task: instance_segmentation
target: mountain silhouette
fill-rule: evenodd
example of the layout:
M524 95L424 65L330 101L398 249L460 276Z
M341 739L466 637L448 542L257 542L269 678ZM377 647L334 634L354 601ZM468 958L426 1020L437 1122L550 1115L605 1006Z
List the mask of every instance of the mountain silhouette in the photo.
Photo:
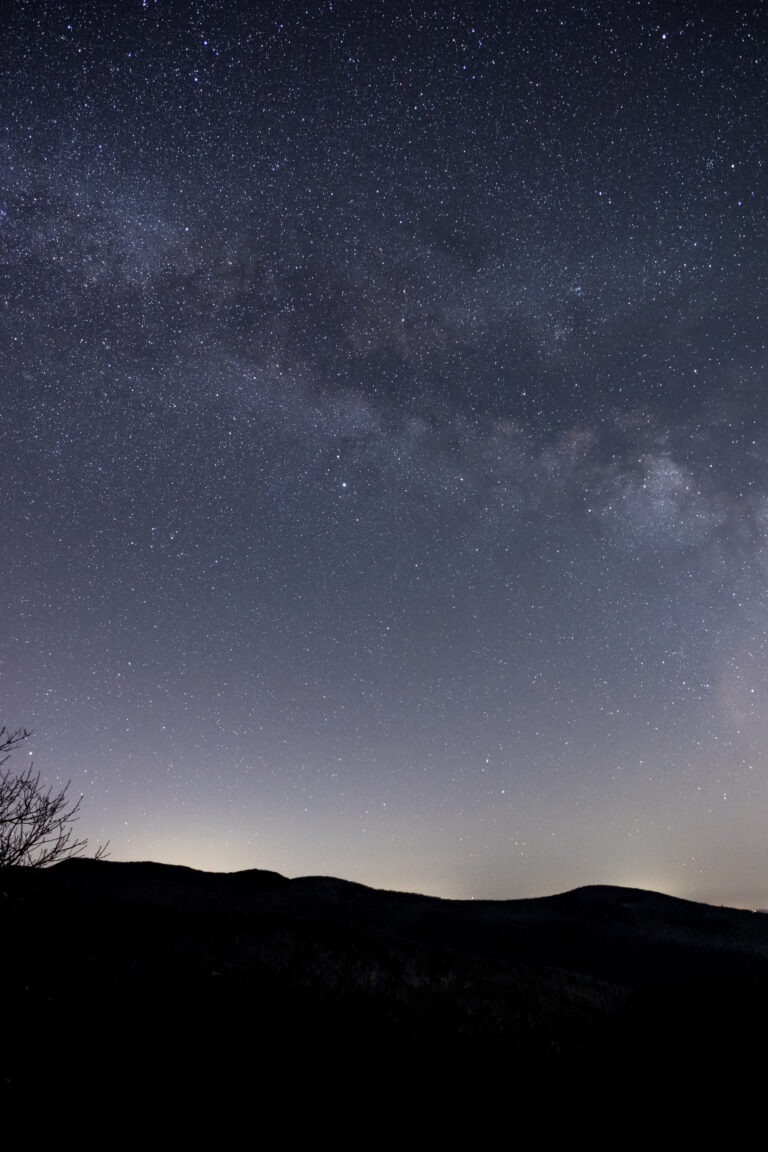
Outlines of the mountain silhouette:
M768 1022L768 918L752 912L700 904L642 890L596 885L549 897L510 901L453 900L380 890L329 877L286 878L275 872L204 873L180 866L74 859L46 870L10 869L1 877L0 926L7 942L1 958L7 1034L0 1071L5 1095L14 1101L39 1093L41 1077L64 1095L81 1090L86 1069L89 1090L107 1099L161 1091L162 1100L199 1093L201 1101L244 1100L255 1084L271 1100L325 1099L339 1091L358 1101L373 1092L398 1101L417 1096L423 1121L425 1100L501 1101L513 1083L522 1103L536 1085L613 1084L635 1080L653 1066L660 1078L693 1085L717 1069L722 1079L757 1081L767 1071L763 1040ZM64 1028L67 1058L41 1074L40 1048ZM450 1108L439 1121L450 1128Z

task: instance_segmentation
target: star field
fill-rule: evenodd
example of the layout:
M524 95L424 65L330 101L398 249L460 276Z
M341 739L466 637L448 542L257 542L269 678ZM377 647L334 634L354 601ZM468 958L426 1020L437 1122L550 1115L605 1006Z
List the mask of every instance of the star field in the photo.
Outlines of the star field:
M0 137L0 342L2 357L0 722L35 729L30 748L44 779L84 792L79 834L111 842L112 857L162 860L219 870L259 867L462 897L532 896L585 883L625 883L721 903L765 905L768 792L768 528L766 14L763 4L610 4L218 3L16 3L4 29Z

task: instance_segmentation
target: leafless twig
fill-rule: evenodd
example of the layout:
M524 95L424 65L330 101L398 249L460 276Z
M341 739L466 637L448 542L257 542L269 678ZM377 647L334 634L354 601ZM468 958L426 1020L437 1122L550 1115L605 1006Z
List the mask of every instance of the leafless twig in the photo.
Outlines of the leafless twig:
M52 787L46 791L40 784L40 773L34 774L31 764L23 773L15 774L9 769L0 771L0 867L15 865L42 867L65 859L82 855L87 847L87 840L75 838L72 825L77 820L82 797L70 805L67 795L71 781L56 793ZM30 734L26 729L10 730L3 726L0 730L0 770L5 765L11 755ZM108 843L96 851L95 858L100 859L107 855Z

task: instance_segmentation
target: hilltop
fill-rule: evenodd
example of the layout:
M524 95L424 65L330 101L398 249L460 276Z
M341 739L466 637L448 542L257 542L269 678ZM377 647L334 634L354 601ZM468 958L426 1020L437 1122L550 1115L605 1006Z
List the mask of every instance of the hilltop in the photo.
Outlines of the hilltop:
M66 1020L67 1059L56 1066L56 1086L75 1090L87 1066L89 1088L99 1092L132 1091L161 1077L164 1093L204 1086L209 1100L255 1083L272 1099L343 1085L346 1092L460 1091L466 1098L486 1097L545 1078L550 1083L631 1077L647 1067L686 1082L716 1067L725 1077L757 1077L766 1071L762 1043L768 1021L768 916L699 904L633 888L587 887L551 897L504 901L461 901L379 890L329 877L286 878L274 872L205 873L174 866L74 859L43 871L11 869L3 877L0 923L6 941L1 964L9 1033L16 1038L0 1070L8 1093L39 1090L41 1039Z

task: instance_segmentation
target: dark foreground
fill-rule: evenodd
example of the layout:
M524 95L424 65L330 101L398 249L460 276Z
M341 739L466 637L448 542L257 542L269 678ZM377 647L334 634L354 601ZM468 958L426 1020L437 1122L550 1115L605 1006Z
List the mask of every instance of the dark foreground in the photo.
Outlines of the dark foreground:
M328 878L289 879L264 871L216 875L156 864L77 860L40 872L12 868L0 878L4 1042L0 1047L0 1077L6 1102L50 1098L107 1102L127 1122L138 1103L153 1098L170 1115L257 1110L261 1124L278 1117L284 1131L321 1127L330 1114L348 1115L365 1099L369 1126L386 1126L395 1101L409 1100L444 1129L509 1108L519 1117L545 1086L549 1100L567 1088L603 1095L606 1090L643 1092L642 1084L700 1093L703 1084L736 1085L748 1103L768 1069L768 915L696 904L638 890L598 887L527 901L461 902L387 892Z

